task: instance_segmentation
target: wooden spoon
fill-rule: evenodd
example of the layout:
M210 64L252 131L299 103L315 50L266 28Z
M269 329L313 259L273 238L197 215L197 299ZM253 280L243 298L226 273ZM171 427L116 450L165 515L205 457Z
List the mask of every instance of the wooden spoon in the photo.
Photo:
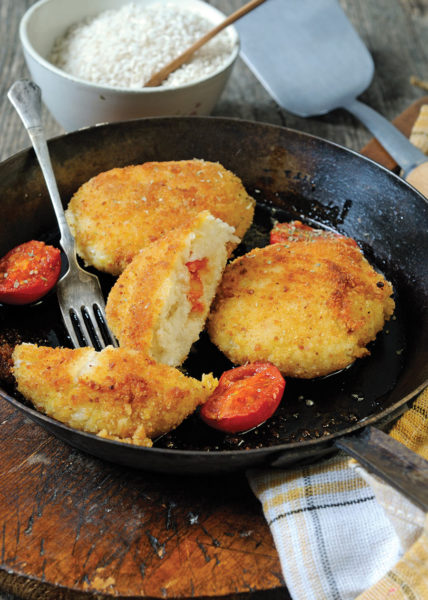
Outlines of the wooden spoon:
M157 72L145 83L144 87L152 87L159 86L169 75L171 73L176 70L182 65L188 62L196 51L216 35L225 28L264 2L266 0L252 0L233 13L218 25L212 29L178 57Z

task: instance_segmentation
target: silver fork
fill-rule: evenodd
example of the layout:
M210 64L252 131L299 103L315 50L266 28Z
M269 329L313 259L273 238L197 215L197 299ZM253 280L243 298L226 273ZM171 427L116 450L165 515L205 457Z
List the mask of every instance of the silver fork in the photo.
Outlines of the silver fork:
M105 316L105 305L98 277L82 269L77 262L74 238L71 233L66 220L51 162L41 120L41 90L34 82L26 80L14 82L8 93L8 97L21 119L28 133L44 177L57 220L61 236L60 244L68 260L68 270L59 280L56 288L58 300L64 322L74 347L85 346L92 346L99 350L108 345L117 346L117 342L109 330Z

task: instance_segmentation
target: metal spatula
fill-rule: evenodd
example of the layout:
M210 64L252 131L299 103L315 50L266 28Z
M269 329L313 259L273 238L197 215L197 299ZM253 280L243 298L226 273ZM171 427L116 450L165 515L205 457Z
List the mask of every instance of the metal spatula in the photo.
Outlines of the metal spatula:
M241 19L237 26L241 40L241 56L260 81L280 106L292 113L304 117L323 114L338 108L344 108L356 116L374 135L401 167L407 180L428 196L428 168L427 157L417 149L392 125L378 113L356 99L369 85L375 72L371 56L336 0L269 0ZM422 172L421 183L417 183Z

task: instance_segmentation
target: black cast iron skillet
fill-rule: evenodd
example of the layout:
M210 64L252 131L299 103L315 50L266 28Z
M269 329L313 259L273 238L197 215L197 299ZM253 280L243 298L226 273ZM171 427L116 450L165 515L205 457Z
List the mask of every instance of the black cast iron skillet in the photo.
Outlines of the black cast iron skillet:
M193 474L226 472L264 466L284 467L314 461L342 447L410 495L421 506L426 506L426 485L422 479L426 463L380 432L407 409L412 398L428 384L428 202L401 179L364 157L321 139L279 127L231 119L188 117L171 117L97 126L60 137L48 144L64 204L84 181L106 169L153 160L175 160L197 158L218 161L241 177L249 193L257 199L255 223L238 250L244 252L253 246L266 244L273 220L300 219L309 224L332 228L357 240L370 262L394 284L397 309L394 317L371 346L371 356L355 362L350 368L326 378L309 381L288 380L283 402L274 417L254 431L238 435L224 435L204 426L196 413L149 449L106 440L70 428L33 410L14 390L12 384L5 383L0 395L61 439L82 450L112 462L155 471ZM33 151L28 149L0 164L0 255L20 242L35 238L55 242L57 234L54 217ZM0 307L0 334L2 341L36 341L52 345L68 345L54 294L32 307ZM183 367L194 377L212 370L216 376L231 366L203 333ZM106 276L101 279L106 293L114 280Z

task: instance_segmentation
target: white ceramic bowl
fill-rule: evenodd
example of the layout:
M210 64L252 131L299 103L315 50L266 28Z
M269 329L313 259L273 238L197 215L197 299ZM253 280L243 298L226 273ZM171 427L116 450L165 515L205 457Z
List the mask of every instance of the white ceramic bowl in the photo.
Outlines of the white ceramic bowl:
M231 25L227 30L234 43L234 50L226 64L211 75L192 83L175 87L143 88L139 90L100 85L82 80L66 73L49 62L46 58L50 53L54 40L65 32L70 25L109 9L116 9L125 4L129 4L131 0L40 0L25 13L20 23L20 38L28 68L34 81L41 87L43 100L54 117L66 131L101 123L128 120L143 117L173 115L203 115L211 112L226 84L239 51L239 39L235 28ZM167 0L180 6L196 12L211 22L213 27L224 19L225 15L213 7L200 0ZM162 2L166 0L132 0L143 5Z

